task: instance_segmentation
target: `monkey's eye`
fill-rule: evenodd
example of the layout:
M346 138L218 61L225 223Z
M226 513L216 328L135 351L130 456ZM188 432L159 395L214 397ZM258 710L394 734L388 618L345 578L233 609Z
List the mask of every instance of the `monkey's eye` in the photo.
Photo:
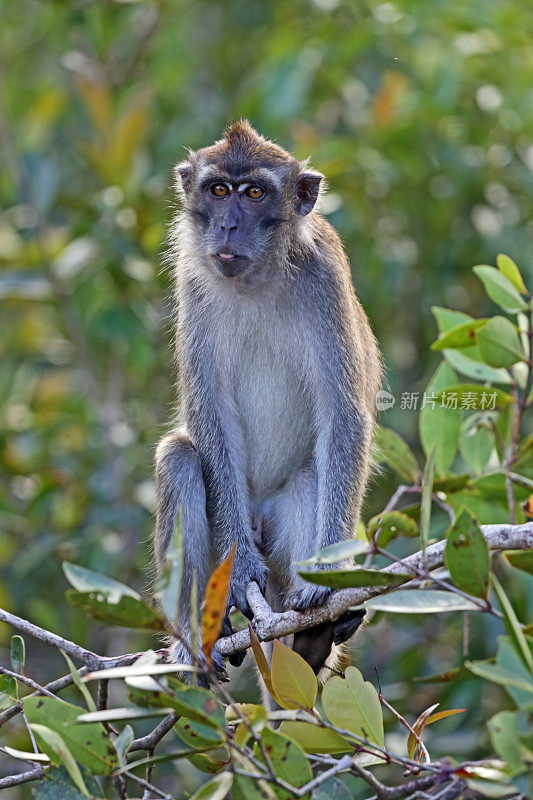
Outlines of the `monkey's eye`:
M250 186L245 190L245 194L250 198L255 200L259 200L264 196L265 192L261 187L257 186Z
M223 197L228 195L229 191L228 187L225 184L219 183L218 184L214 184L209 187L209 190L211 194L217 197Z

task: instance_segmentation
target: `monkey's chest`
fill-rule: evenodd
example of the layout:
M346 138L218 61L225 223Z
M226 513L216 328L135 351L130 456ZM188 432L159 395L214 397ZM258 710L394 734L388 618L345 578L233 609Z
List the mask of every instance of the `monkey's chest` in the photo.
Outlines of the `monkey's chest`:
M311 402L306 387L301 365L285 350L261 336L249 336L244 340L235 360L233 372L234 399L242 438L248 483L251 491L257 498L263 497L283 484L294 470L298 468L312 451L313 447Z

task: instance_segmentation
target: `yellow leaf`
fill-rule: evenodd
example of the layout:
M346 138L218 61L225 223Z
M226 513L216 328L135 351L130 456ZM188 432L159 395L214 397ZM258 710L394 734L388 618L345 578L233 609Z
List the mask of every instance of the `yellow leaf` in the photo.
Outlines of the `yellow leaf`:
M248 624L250 638L252 651L258 668L265 685L269 693L274 700L280 704L277 698L272 684L271 671L264 653L258 638L250 624Z
M282 722L279 731L280 733L297 742L304 751L308 753L327 753L334 754L347 752L354 749L354 745L346 740L337 733L328 728L322 728L309 722L301 721L293 721L287 720Z
M428 725L445 718L456 714L463 713L466 709L452 709L446 710L432 714L431 713L437 706L438 704L429 708L421 714L412 727L414 732L421 738L421 734L424 728ZM415 757L416 750L418 742L411 732L408 738L408 752L411 758Z
M210 578L206 588L204 600L204 608L202 618L202 649L210 667L211 665L211 652L220 633L226 609L232 565L236 547L235 542L230 552L224 561L215 569Z
M300 708L313 709L318 689L316 677L312 669L302 657L289 648L282 644L278 640L274 640L274 645L271 666L271 675L272 685L279 704L288 709Z

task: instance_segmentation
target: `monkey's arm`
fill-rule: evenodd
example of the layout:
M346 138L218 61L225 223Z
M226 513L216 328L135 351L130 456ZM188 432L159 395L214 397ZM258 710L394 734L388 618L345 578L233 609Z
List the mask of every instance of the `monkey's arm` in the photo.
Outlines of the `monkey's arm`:
M254 543L247 500L248 494L245 475L241 465L240 430L231 422L232 410L224 406L219 386L217 396L214 384L216 377L205 366L197 371L188 371L188 381L189 389L183 402L187 425L193 443L199 453L206 490L207 514L216 556L220 560L226 557L235 541L237 545L233 565L230 594L228 606L234 605L251 618L251 614L246 597L246 586L251 581L255 581L264 592L267 572L261 556Z
M315 406L317 437L315 452L317 471L317 518L315 551L353 536L360 511L368 475L374 418L374 410L369 405L368 392L364 391L365 379L364 372L369 354L365 349L369 327L362 311L359 317L343 306L348 297L347 293L330 284L325 289L319 317L315 322L316 337L312 361L315 371L316 399ZM302 608L322 603L329 591L320 587L306 586L298 592L291 606ZM375 369L379 372L379 358L375 350Z

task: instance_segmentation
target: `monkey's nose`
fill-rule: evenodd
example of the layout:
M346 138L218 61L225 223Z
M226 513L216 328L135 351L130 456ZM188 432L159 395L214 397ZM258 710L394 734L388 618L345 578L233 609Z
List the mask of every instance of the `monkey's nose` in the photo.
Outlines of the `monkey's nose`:
M221 229L225 232L230 232L236 230L238 226L236 222L232 220L233 221L223 222L221 224Z

